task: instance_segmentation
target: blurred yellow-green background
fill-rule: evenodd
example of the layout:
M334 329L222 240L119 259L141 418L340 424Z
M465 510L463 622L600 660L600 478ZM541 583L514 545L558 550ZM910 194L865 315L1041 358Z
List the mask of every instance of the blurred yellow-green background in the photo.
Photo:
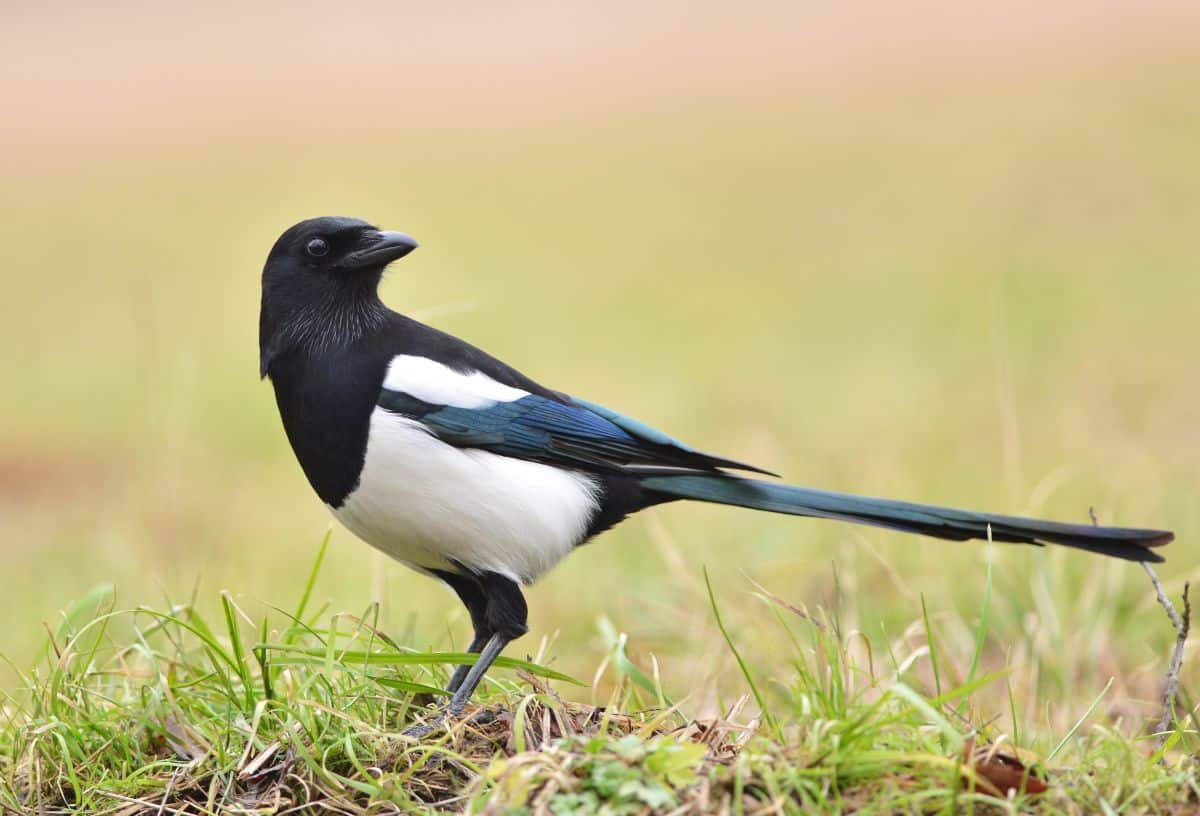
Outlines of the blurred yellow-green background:
M1193 2L925 3L912 4L472 3L43 5L0 10L0 276L4 397L0 404L0 652L26 666L59 610L97 584L115 583L122 606L210 598L226 587L251 609L293 604L330 520L294 463L257 364L258 275L270 243L293 221L320 214L356 215L417 236L423 248L391 269L383 290L389 303L487 348L545 383L624 410L708 450L755 462L806 485L1055 518L1168 527L1180 534L1163 573L1172 592L1197 573L1200 498L1200 8ZM531 590L530 653L545 636L557 665L587 678L605 654L595 621L607 615L642 657L656 655L668 689L710 699L704 688L737 683L707 610L700 567L707 564L738 637L769 666L773 629L743 573L796 604L839 604L851 626L897 638L920 613L919 597L968 651L988 561L994 563L994 659L1016 661L1034 711L1048 699L1090 698L1114 675L1122 701L1153 699L1172 636L1140 569L1079 554L930 541L882 531L682 504L644 515L589 545ZM387 628L418 646L462 644L468 621L449 592L390 563L338 528L317 593L338 611L382 600Z

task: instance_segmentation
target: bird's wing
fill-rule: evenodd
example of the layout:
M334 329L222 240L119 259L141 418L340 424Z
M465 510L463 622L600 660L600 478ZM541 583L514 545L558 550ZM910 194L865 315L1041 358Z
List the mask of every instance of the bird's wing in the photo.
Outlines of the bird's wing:
M562 396L559 400L498 383L481 372L457 372L420 357L393 364L377 401L380 408L420 423L440 440L457 447L481 449L506 456L565 467L633 472L641 474L718 470L724 468L769 473L753 466L699 452L655 429L602 406Z

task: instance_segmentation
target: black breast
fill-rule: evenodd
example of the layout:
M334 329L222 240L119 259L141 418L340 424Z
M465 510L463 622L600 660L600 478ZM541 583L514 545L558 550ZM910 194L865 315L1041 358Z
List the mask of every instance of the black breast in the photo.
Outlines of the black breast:
M270 373L282 421L290 444L308 480L320 498L332 507L338 507L356 487L364 463L370 420L386 371L388 356L360 347L351 347L317 356L298 352L282 356L272 363Z

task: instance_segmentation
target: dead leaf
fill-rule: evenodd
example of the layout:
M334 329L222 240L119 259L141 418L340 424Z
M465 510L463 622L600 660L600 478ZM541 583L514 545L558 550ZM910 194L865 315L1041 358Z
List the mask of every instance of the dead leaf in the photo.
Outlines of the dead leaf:
M1047 783L1031 768L1013 756L1002 752L995 746L976 746L975 740L968 740L964 747L964 763L972 768L978 780L980 788L990 794L1006 799L1010 791L1035 795L1043 793L1049 789Z

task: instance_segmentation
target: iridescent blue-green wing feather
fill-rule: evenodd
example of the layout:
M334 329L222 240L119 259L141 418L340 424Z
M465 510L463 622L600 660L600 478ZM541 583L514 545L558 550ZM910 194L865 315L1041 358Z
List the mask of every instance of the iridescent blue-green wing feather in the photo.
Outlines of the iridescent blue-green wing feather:
M568 467L626 471L643 475L656 472L692 471L711 472L726 468L767 473L759 468L699 452L642 423L595 404L567 398L561 401L533 394L511 401L500 401L474 408L425 403L407 394L384 389L378 402L381 407L421 423L442 441L459 447L476 448L506 456Z

